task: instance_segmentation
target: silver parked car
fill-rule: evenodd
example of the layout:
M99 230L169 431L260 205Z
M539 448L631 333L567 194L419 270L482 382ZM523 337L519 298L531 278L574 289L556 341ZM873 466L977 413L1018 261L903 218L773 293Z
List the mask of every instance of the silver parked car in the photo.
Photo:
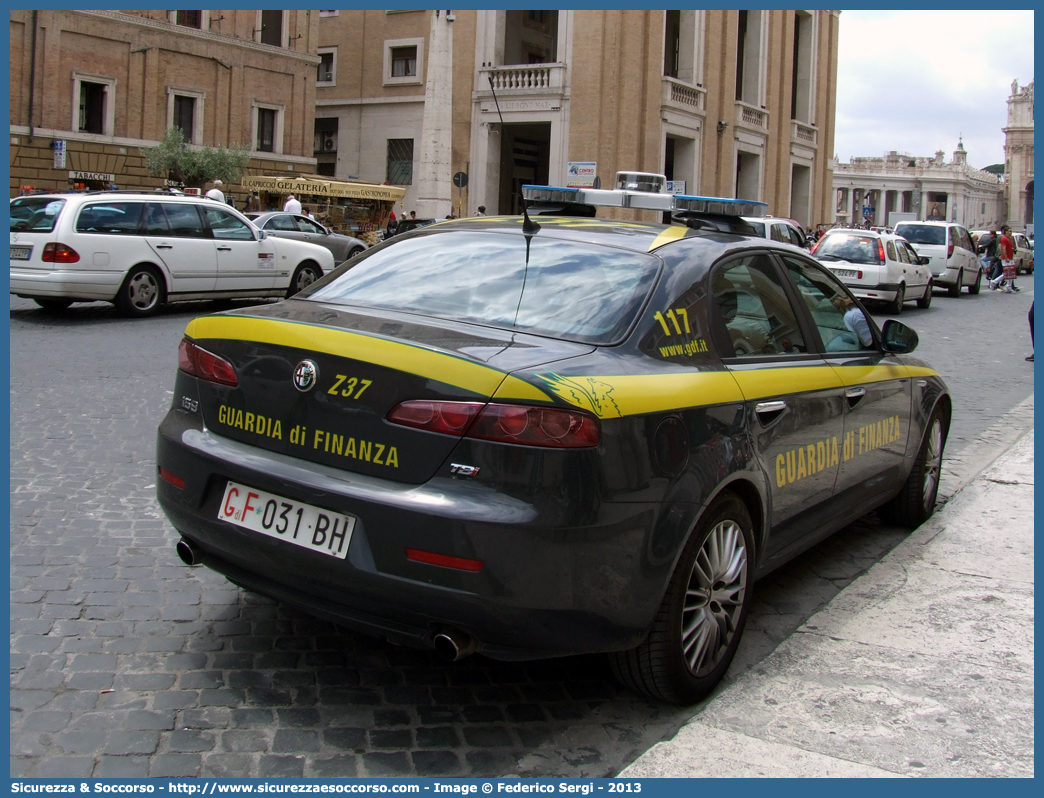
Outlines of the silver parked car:
M273 236L304 241L322 246L330 251L337 266L368 248L365 243L356 238L333 232L315 220L304 215L281 212L246 213L256 226Z

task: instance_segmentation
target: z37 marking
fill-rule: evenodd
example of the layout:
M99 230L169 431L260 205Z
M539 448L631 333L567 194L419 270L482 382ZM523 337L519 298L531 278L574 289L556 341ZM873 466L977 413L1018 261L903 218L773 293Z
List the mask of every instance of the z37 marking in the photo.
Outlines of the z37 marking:
M364 391L373 383L369 380L360 380L355 377L349 377L346 375L336 374L336 383L326 392L330 395L339 396L346 398L352 398L354 392L354 398L359 399ZM340 388L341 384L346 384L346 388ZM356 393L357 386L361 386Z

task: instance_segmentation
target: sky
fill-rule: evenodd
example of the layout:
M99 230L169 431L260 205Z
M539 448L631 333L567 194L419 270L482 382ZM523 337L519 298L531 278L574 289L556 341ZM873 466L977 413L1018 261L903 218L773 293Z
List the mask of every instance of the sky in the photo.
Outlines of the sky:
M1007 122L1007 101L1013 79L1022 87L1034 80L1034 16L1032 11L893 10L889 11L843 11L840 16L835 153L844 164L852 157L879 157L892 150L916 156L932 156L941 149L949 162L961 136L970 165L980 168L1003 162L1004 128Z

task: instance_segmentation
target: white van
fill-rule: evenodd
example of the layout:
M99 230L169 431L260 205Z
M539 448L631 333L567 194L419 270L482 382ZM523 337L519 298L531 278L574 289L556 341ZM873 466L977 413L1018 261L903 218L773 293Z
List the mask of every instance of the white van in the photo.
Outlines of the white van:
M918 254L930 258L929 265L936 286L947 288L950 296L955 297L960 294L962 287L967 287L970 294L978 294L981 286L982 269L968 230L955 223L928 221L920 222L902 221L895 224L895 233L904 238L912 245Z

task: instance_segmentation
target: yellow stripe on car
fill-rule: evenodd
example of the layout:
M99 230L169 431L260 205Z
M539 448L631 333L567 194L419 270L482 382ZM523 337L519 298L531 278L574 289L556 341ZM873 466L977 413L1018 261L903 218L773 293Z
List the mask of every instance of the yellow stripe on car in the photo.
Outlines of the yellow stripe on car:
M672 225L661 232L650 245L648 251L651 252L664 245L685 237L689 233L689 228L676 225Z
M395 342L347 331L297 322L236 316L198 317L187 325L185 334L195 340L216 339L249 341L288 347L349 358L381 366L392 364L396 369L447 384L488 397L499 389L504 397L549 402L549 396L530 384L495 369L426 348Z

